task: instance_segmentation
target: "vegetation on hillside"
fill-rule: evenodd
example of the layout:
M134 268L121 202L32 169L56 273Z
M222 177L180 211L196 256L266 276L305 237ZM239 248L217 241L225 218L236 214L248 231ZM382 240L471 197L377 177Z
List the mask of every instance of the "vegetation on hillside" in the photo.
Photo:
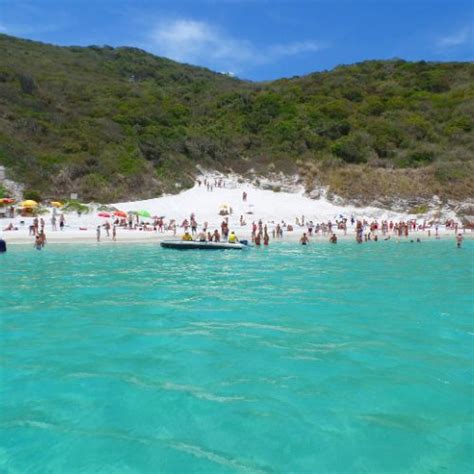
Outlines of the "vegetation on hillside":
M266 173L270 171L300 172L308 185L327 184L331 192L355 199L380 199L383 195L405 197L437 195L462 199L471 194L470 179L473 175L474 67L473 63L438 63L393 61L369 61L320 73L265 83L249 83L201 68L180 64L133 48L89 47L58 47L0 35L0 163L7 167L12 178L24 183L27 188L45 196L61 198L75 191L84 199L107 201L152 196L191 185L197 166L225 171Z

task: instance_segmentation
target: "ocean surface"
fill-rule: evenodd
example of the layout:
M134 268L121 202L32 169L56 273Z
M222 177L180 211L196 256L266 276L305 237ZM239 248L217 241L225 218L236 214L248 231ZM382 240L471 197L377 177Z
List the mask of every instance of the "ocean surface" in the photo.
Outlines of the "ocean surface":
M353 243L315 244L305 248L295 244L273 244L267 249L209 252L164 250L155 245L52 245L39 252L27 246L10 246L8 253L0 256L0 391L0 473L238 473L471 473L474 460L474 274L474 241L467 241L461 250L451 241Z

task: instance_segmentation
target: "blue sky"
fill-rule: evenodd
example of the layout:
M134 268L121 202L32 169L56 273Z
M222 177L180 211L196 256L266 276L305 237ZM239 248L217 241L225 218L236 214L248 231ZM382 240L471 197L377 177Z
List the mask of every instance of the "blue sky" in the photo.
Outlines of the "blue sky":
M0 0L0 32L17 36L62 45L89 45L136 46L158 55L184 62L204 66L220 72L230 72L247 79L262 80L301 75L367 59L382 59L398 57L409 60L463 61L474 60L474 1L453 0L199 0L149 1L143 0Z

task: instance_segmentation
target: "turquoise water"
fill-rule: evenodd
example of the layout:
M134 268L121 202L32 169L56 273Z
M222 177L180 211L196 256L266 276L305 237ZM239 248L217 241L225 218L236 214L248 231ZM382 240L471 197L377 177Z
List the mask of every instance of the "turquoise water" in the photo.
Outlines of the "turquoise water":
M29 247L11 246L8 253L0 256L1 369L0 378L0 472L17 473L300 472L325 473L465 473L473 467L473 385L474 336L473 283L474 241L465 242L464 248L456 249L452 240L414 244L397 242L320 244L305 248L290 243L242 252L179 252L150 245L50 246L40 253Z

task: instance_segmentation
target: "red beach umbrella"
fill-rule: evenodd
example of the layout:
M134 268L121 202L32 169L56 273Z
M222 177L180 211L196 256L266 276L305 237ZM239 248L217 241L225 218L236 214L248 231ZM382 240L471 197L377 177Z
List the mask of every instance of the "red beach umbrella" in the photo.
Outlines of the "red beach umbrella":
M103 212L101 212L99 213L98 214L99 217L109 218L111 217L109 213Z
M0 203L5 204L11 204L15 203L15 199L11 198L2 198L1 200L0 198Z
M123 218L127 217L127 213L126 213L123 211L116 211L115 213L114 211L114 216L119 217L123 217Z

